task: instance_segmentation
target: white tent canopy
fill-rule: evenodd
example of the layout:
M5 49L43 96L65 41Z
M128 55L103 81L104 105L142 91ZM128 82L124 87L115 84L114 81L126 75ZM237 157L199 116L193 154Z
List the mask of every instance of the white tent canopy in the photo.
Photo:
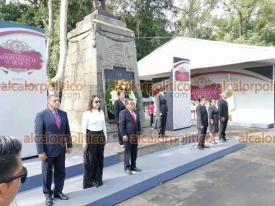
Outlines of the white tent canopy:
M139 61L138 64L139 75L141 80L150 80L154 77L160 77L165 75L172 70L171 69L173 62L173 57L178 57L190 59L190 68L191 70L204 68L221 67L252 62L260 63L268 65L275 65L275 47L263 47L221 42L183 37L176 37L160 47Z

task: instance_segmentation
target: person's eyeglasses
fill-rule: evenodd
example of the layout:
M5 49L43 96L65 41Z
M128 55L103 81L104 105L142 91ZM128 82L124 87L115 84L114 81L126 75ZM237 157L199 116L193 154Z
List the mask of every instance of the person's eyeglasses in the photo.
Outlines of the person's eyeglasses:
M23 168L23 171L19 174L12 177L8 178L5 180L1 180L0 183L9 183L16 179L20 178L21 179L21 183L25 183L25 182L27 178L27 170L24 166Z
M101 103L101 101L94 101L96 104Z

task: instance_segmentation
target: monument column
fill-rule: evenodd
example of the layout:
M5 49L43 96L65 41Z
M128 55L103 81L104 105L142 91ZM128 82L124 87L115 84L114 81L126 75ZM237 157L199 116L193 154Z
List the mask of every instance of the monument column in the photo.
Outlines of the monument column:
M81 133L81 122L82 114L87 108L91 95L95 94L100 96L104 103L104 108L107 121L112 122L112 107L110 97L110 88L116 88L121 79L131 86L131 91L137 101L137 109L144 126L144 117L140 84L137 66L136 48L135 41L135 36L133 31L127 28L125 23L117 19L113 16L103 11L95 11L76 24L76 28L68 33L68 52L65 75L63 95L61 107L67 112L70 122L71 130L74 135ZM116 132L116 126L108 123L108 132Z

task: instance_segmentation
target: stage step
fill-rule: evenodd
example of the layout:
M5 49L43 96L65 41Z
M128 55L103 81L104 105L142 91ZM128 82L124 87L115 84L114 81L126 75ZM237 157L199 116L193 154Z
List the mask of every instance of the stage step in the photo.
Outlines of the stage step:
M66 180L64 189L64 193L69 194L70 200L66 201L61 201L57 200L55 204L57 206L73 206L96 205L105 206L117 204L160 184L194 169L224 156L228 154L242 149L246 145L239 143L236 139L232 139L224 143L220 143L216 145L211 145L211 149L206 149L202 151L196 148L197 144L182 145L169 149L143 156L138 158L137 165L144 171L141 173L137 173L131 176L125 174L123 170L123 165L121 162L117 164L108 167L104 169L104 186L97 188L93 188L85 190L82 189L82 175L77 176ZM44 197L42 193L42 188L39 187L34 189L19 193L16 199L18 206L40 206L44 205Z
M28 177L27 181L23 184L21 185L20 192L32 189L41 186L42 184L41 165L41 161L37 158L29 160L23 161L24 166L28 169ZM70 178L78 175L83 174L83 155L77 154L73 154L71 155L67 155L66 160L66 178ZM105 167L116 164L121 161L118 154L106 154L104 160L104 167Z

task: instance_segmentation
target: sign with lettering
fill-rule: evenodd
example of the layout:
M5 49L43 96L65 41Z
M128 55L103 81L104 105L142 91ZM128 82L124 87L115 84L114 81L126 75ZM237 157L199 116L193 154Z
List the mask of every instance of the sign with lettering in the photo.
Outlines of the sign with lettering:
M195 101L198 100L199 97L204 97L209 100L213 99L218 100L220 97L221 89L221 85L219 84L210 84L212 85L207 85L202 88L201 88L197 86L193 86L192 84L192 90L191 99Z
M40 53L39 52L31 51L21 51L17 52L9 49L4 48L0 46L0 66L3 67L7 68L9 70L13 70L17 68L18 68L18 72L31 70L33 69L38 70L42 68L42 57Z
M37 154L34 136L34 122L36 114L47 107L47 78L45 61L46 55L45 36L42 29L40 29L10 22L0 21L0 108L0 136L13 136L18 138L23 144L21 156L24 157L29 157Z

